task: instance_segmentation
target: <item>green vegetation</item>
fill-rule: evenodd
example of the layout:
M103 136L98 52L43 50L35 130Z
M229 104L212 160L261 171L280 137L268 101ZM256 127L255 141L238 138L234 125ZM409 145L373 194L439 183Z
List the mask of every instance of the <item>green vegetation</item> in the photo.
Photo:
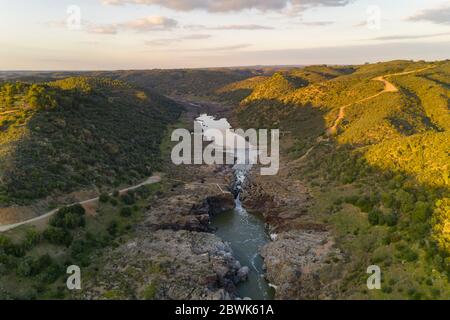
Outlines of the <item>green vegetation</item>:
M339 298L448 299L450 290L450 135L450 62L392 61L358 66L312 66L304 68L263 69L167 70L100 72L91 74L110 77L115 80L81 77L40 84L8 83L0 85L0 201L5 204L25 202L52 194L65 193L91 185L112 187L144 177L159 167L159 154L171 152L166 136L163 140L163 130L179 116L179 109L173 102L149 91L135 89L122 80L169 95L187 97L198 96L239 104L234 113L241 127L280 128L283 132L281 150L293 162L288 165L290 178L306 182L315 200L308 213L312 222L328 225L345 259L325 266L320 275ZM7 291L0 294L9 297L61 297L62 273L67 263L76 261L95 274L96 259L105 247L118 245L127 237L148 198L159 193L159 185L151 185L125 194L101 195L96 216L88 218L79 207L64 208L54 216L45 230L24 229L19 238L0 236L0 279ZM369 291L365 286L366 267L373 264L379 265L383 271L382 290ZM141 289L140 298L153 299L158 295L159 285L151 282ZM382 93L385 84L373 78L386 76L400 91ZM345 112L333 135L326 135L345 106ZM113 299L121 296L120 292L111 289L104 297ZM19 280L26 285L24 290L15 290ZM393 74L417 70L408 74Z
M394 61L346 68L320 78L315 75L315 81L291 81L307 69L293 70L275 75L257 85L236 110L236 116L244 126L278 128L289 134L282 141L282 149L293 161L310 152L302 161L296 160L291 175L308 183L316 200L309 213L318 221L330 224L339 247L349 258L340 266L329 266L324 269L323 276L332 283L339 277L339 284L335 290L338 297L421 299L449 298L450 286L450 230L449 226L450 168L450 93L449 89L450 65L448 61L431 63L404 61ZM372 264L380 265L384 274L382 291L369 291L365 287L365 268ZM383 90L383 82L372 80L379 76L423 69L433 67L418 72L387 77L400 91L375 95ZM345 106L345 114L334 136L326 138L324 133L333 125L342 106Z
M47 226L24 226L0 236L0 299L54 299L73 298L64 285L67 277L66 270L68 266L75 264L83 268L83 281L88 281L89 277L95 277L99 269L98 262L106 248L114 247L127 241L132 235L132 225L143 219L144 215L143 207L148 205L150 197L159 193L162 187L159 183L154 185L144 186L132 193L135 200L135 204L133 209L122 204L114 206L107 202L100 202L95 215L87 216L83 207L78 205L62 208L51 218ZM146 290L145 297L151 297L151 292ZM116 196L112 199L120 200ZM124 215L124 210L129 213Z
M97 72L89 74L96 76L105 76L115 79L132 83L140 87L151 89L168 96L178 96L187 97L192 96L206 98L214 98L216 95L216 90L235 82L259 75L264 74L265 70L253 69L255 70L243 69L219 69L190 69L168 70L125 71L111 72Z
M166 131L167 125L177 119L181 111L180 107L170 100L147 90L138 90L121 81L98 78L78 77L43 84L7 83L0 86L0 113L2 113L0 132L0 205L15 203L25 204L37 199L54 194L65 194L87 187L109 187L129 184L148 176L159 168L160 159L159 145Z

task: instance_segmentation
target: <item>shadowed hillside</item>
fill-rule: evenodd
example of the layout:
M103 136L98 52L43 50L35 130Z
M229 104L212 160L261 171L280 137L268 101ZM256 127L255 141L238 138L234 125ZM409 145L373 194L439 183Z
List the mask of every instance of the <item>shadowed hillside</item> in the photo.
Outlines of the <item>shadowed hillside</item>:
M44 84L12 83L3 84L0 89L1 124L0 131L0 204L24 203L53 194L67 193L86 187L116 186L146 177L159 168L159 145L168 124L176 119L180 113L180 107L172 101L150 91L138 90L123 82L99 78L70 78Z

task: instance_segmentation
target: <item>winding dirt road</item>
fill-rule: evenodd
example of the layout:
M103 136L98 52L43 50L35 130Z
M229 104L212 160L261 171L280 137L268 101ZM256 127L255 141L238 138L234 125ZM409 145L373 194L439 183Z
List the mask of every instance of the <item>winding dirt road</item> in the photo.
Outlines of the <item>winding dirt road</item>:
M372 79L374 81L378 81L383 82L385 86L383 90L376 94L366 98L351 103L344 106L340 107L338 116L335 121L332 127L327 129L327 135L329 136L337 134L337 128L342 120L345 118L345 111L349 106L371 100L385 93L390 93L399 91L396 86L386 79L388 77L405 75L420 72L432 68L436 66L430 66L425 68L409 71L398 73L390 74L382 76L377 77Z
M0 225L0 233L8 231L23 225L29 224L46 218L51 216L61 209L61 206L44 214L34 218L17 223L13 224L5 225ZM120 190L119 193L122 194L132 190L138 189L139 187L152 184L157 183L161 181L161 176L157 174L158 175L154 175L143 182L133 186ZM69 206L78 204L82 205L89 204L98 201L99 197L94 198L66 205ZM112 193L108 194L112 196Z

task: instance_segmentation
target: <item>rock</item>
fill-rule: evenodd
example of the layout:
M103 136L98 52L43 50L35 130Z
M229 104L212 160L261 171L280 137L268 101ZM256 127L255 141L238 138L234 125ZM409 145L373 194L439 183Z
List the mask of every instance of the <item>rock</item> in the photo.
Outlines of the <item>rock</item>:
M321 293L322 287L318 271L320 270L330 253L340 254L333 247L329 233L312 231L293 230L288 232L283 232L279 234L277 240L269 243L263 248L261 254L263 257L267 269L266 276L271 286L276 288L275 299L317 299Z
M237 273L237 277L241 280L239 281L244 281L248 279L249 269L247 266L244 266L239 269Z
M163 230L158 230L150 233L139 231L135 240L106 252L101 262L101 268L95 277L89 279L84 285L83 291L75 294L79 294L78 298L104 299L113 291L120 299L143 299L145 289L151 284L155 292L155 299L216 299L227 300L236 298L236 287L233 280L236 275L236 259L232 256L227 258L231 248L214 234L202 232ZM130 248L129 243L137 244ZM216 248L222 248L227 249L220 251Z
M235 200L232 194L228 194L223 194L215 196L210 197L209 196L207 200L209 207L209 214L213 216L214 215L231 210L235 208Z

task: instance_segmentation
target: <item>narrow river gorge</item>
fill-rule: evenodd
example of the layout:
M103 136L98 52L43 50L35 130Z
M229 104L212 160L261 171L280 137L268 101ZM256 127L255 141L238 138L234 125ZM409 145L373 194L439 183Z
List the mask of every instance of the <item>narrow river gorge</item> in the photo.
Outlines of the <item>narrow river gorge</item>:
M216 231L216 235L230 244L235 257L241 265L249 268L248 279L237 286L239 296L256 300L274 299L274 290L265 279L264 272L264 261L260 254L261 248L267 244L270 240L266 227L262 217L256 213L249 213L242 205L240 199L240 194L242 189L245 185L245 180L249 170L249 166L236 164L233 168L234 176L233 193L235 197L235 209L217 215L212 218L211 225ZM225 130L232 127L225 118L218 120L211 116L203 114L196 120L201 123L204 131L207 129L214 129ZM229 146L225 147L226 153Z

